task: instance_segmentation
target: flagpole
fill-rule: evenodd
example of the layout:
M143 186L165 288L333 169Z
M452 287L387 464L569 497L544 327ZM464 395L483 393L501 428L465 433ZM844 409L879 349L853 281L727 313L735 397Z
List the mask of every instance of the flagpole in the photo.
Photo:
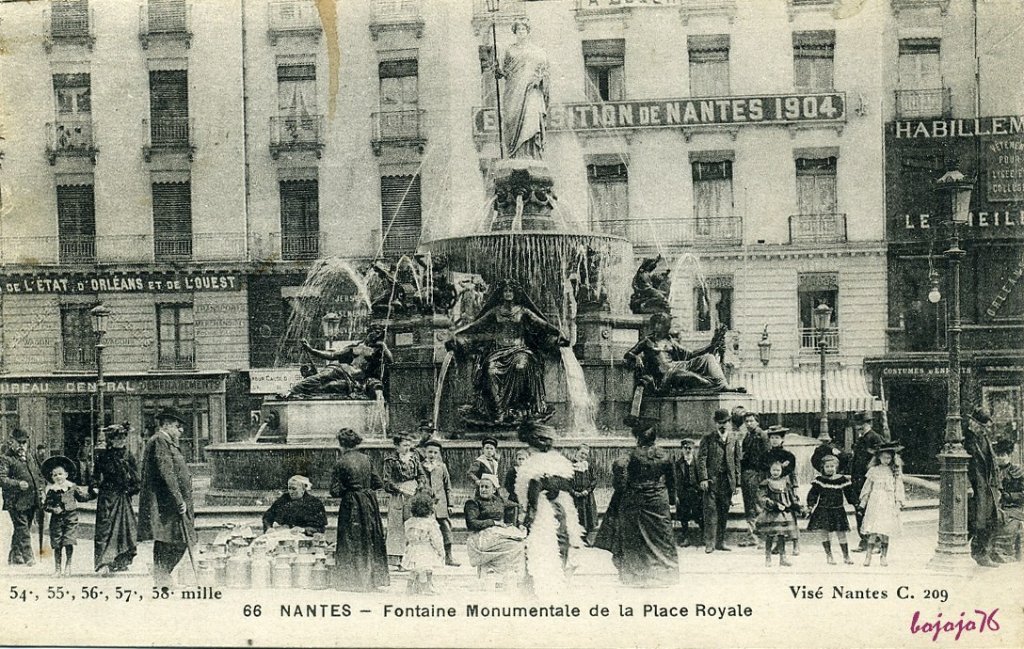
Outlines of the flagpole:
M500 75L496 36L496 14L499 8L498 0L493 0L493 5L489 4L488 10L490 11L492 19L491 29L492 33L492 44L496 99L496 104L498 131L499 150L501 159L505 159L505 152L503 138L503 120L501 102Z

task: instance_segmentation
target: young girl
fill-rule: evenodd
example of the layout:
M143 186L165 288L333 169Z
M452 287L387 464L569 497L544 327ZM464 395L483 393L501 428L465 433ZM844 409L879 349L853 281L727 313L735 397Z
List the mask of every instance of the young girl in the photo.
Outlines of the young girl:
M49 530L51 545L54 551L55 576L70 576L74 546L76 542L78 518L77 503L89 500L88 490L77 486L68 478L75 473L75 464L71 459L61 456L54 456L45 461L42 466L42 471L48 482L43 494L44 510L51 514ZM66 559L62 570L62 550Z
M579 516L579 522L585 533L584 543L589 545L597 525L597 510L594 492L597 482L593 467L589 464L590 450L589 446L582 444L573 457L573 481L571 493Z
M870 566L875 543L880 544L880 564L887 567L887 554L891 537L900 531L900 512L905 501L905 492L902 476L902 462L897 453L904 448L896 443L886 443L878 446L873 450L874 455L870 463L860 495L860 507L865 511L861 531L869 539L865 555L864 566Z
M786 541L796 539L798 533L794 515L802 509L789 476L783 476L783 462L773 460L769 467L769 477L759 484L759 498L764 509L758 516L755 526L757 533L766 539L765 556L766 566L770 568L773 543L777 547L780 558L779 566L792 566L786 556Z
M839 463L839 457L833 454L822 456L820 463L822 474L813 479L807 497L807 506L811 509L807 530L825 533L822 544L825 550L828 564L835 565L829 533L835 532L839 542L845 564L854 564L850 557L846 533L850 529L844 501L853 505L857 504L850 476L837 474Z
M433 570L443 565L444 551L443 539L434 512L434 504L431 498L425 495L416 495L410 505L411 516L404 524L406 546L402 561L402 568L411 571L407 590L408 594L436 594L432 581Z

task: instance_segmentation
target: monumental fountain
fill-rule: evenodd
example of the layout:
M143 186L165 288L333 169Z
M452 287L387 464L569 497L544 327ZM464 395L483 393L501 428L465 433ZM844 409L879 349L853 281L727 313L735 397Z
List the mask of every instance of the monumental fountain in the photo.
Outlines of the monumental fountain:
M291 474L309 475L317 489L326 489L335 455L334 433L344 425L355 429L367 439L364 448L377 460L392 447L386 433L427 426L444 441L446 458L454 483L461 484L483 437L504 438L503 453L510 462L518 425L525 419L546 421L564 432L563 444L589 443L602 480L615 457L634 442L627 432L629 417L658 417L664 437L696 436L706 431L714 408L744 403L747 397L730 389L719 365L724 340L719 332L706 349L685 350L672 335L667 274L659 275L649 259L637 269L630 241L622 237L592 232L560 215L552 171L543 157L549 81L545 54L520 29L500 71L505 79L501 143L504 156L493 163L488 217L471 231L420 242L420 254L388 266L377 263L360 272L344 261L324 260L309 275L310 294L327 300L344 286L366 310L366 330L359 341L333 349L317 350L303 343L306 353L329 362L324 368L306 367L305 377L287 393L266 401L258 440L207 447L213 466L211 502L250 502L259 494L281 489ZM315 309L288 325L299 332L316 324Z

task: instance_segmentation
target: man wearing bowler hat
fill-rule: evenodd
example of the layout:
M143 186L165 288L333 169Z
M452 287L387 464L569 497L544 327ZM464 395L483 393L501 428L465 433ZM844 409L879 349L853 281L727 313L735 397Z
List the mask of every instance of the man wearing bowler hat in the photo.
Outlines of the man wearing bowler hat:
M730 550L724 545L727 519L732 497L739 486L740 448L735 438L729 434L730 413L723 409L717 409L714 414L715 430L705 435L701 440L697 458L696 468L703 499L703 507L705 552L710 554L716 550L723 551Z
M992 444L988 434L991 418L987 411L978 407L970 415L967 423L969 428L964 432L964 449L970 456L968 464L968 478L972 489L968 502L968 531L971 542L971 554L978 564L985 567L994 567L998 564L991 559L993 534L1002 524L1003 515L999 508L1001 487Z
M854 421L856 436L853 446L853 454L850 471L854 494L859 494L864 485L869 464L874 454L874 449L885 442L884 438L878 433L872 429L872 413L868 411L861 411L854 414ZM864 509L856 508L855 515L858 533L860 537L859 546L852 551L857 552L864 552L868 546L868 540L861 532L864 515Z
M13 531L8 559L9 565L22 565L31 566L36 563L31 545L30 527L39 514L41 503L40 496L44 483L39 467L34 456L28 451L29 439L28 432L16 427L11 434L11 442L0 460L0 484L3 496L3 509L8 511L13 525Z
M153 540L153 574L156 587L172 585L171 573L190 545L196 543L191 477L186 461L179 447L179 439L186 423L182 415L174 408L163 408L155 416L157 430L146 443L141 464L141 489L139 505L138 536L139 541Z

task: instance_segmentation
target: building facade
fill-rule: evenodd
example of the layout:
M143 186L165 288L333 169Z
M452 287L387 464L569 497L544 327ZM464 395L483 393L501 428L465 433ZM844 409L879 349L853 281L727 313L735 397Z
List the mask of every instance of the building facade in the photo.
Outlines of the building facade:
M996 434L1009 436L1021 444L1024 325L1024 294L1018 284L1024 267L1024 92L1016 72L1024 62L1024 50L1013 30L1024 18L1020 4L996 1L893 3L894 16L885 35L885 75L889 85L885 103L886 191L889 293L888 354L868 363L888 398L892 430L907 442L906 458L911 471L934 473L938 468L935 455L943 444L947 394L947 316L951 300L950 272L945 252L950 246L950 206L935 191L935 180L949 170L958 170L974 183L968 222L959 227L960 248L966 251L961 267L962 357L962 413L982 405L993 413Z

